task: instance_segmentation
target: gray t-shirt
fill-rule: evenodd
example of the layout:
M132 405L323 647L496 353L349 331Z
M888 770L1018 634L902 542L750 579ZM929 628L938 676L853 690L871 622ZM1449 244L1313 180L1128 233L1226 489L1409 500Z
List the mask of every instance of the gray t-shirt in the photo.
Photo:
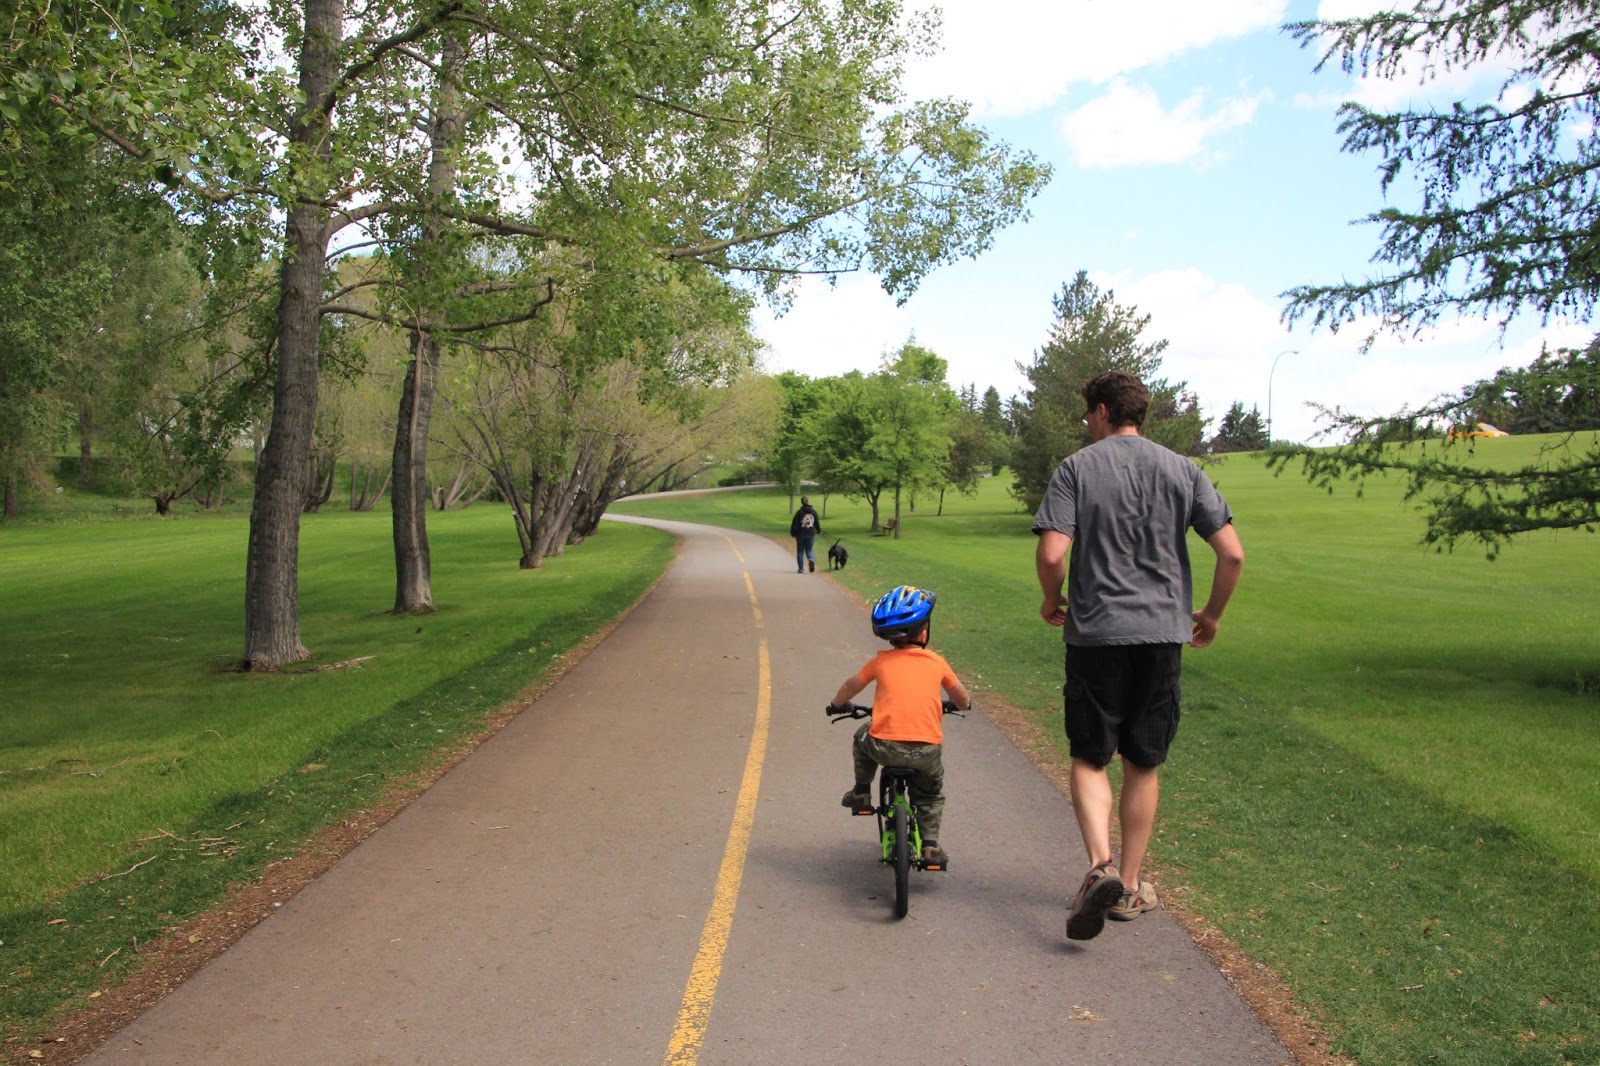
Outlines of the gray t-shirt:
M1033 531L1055 530L1071 538L1064 640L1071 645L1094 646L1188 642L1192 631L1193 594L1187 536L1190 527L1207 540L1232 520L1231 510L1204 473L1192 461L1139 435L1113 435L1071 454L1058 466L1033 520Z

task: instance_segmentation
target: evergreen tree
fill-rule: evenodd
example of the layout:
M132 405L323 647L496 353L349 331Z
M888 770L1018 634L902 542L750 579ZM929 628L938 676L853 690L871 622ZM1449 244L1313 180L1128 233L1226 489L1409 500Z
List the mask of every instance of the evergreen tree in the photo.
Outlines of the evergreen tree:
M1216 436L1212 439L1210 450L1219 453L1263 450L1269 445L1264 421L1257 407L1253 405L1249 412L1245 411L1242 402L1235 401L1220 423Z
M1033 363L1024 368L1031 384L1026 397L1014 404L1020 426L1011 448L1012 493L1029 511L1036 509L1055 468L1066 455L1092 442L1083 419L1082 387L1097 374L1110 370L1121 370L1138 376L1150 392L1151 402L1142 434L1185 455L1198 454L1206 422L1185 382L1170 382L1158 376L1167 340L1143 341L1142 337L1150 319L1131 306L1118 305L1112 290L1101 291L1082 270L1053 299L1055 318L1047 343L1037 352Z

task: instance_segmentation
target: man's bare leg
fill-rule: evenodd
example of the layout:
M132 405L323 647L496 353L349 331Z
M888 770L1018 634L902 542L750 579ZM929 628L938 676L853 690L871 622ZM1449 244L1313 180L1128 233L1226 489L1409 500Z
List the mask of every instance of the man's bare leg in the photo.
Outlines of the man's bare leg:
M1119 869L1128 892L1135 891L1140 885L1140 872L1153 832L1159 797L1159 770L1155 767L1141 767L1122 759L1123 777L1119 808L1122 851Z

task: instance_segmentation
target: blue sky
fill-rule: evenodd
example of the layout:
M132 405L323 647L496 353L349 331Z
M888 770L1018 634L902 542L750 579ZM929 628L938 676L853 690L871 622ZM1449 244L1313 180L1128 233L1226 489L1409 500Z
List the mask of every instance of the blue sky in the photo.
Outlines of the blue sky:
M948 95L972 101L975 119L996 136L1055 165L1054 180L1032 204L1032 219L1007 229L983 257L941 268L900 308L867 276L845 276L835 289L809 282L787 315L757 314L757 329L769 345L765 367L823 376L873 368L910 335L948 360L952 385L994 386L1006 397L1027 387L1016 363L1031 361L1051 325L1051 297L1080 269L1151 319L1145 338L1169 341L1162 368L1169 379L1186 381L1215 420L1236 400L1272 415L1277 439L1312 440L1317 429L1310 401L1367 413L1386 413L1419 403L1536 356L1540 340L1578 345L1591 335L1577 324L1518 322L1502 337L1496 325L1476 318L1450 323L1420 339L1383 338L1365 356L1356 352L1366 330L1286 329L1281 293L1293 285L1365 275L1379 232L1352 222L1383 205L1374 157L1341 153L1336 108L1350 98L1385 107L1492 96L1503 78L1497 69L1452 76L1445 82L1362 83L1332 68L1314 75L1315 54L1301 49L1279 29L1286 21L1359 13L1361 0L1188 0L1114 3L1109 0L943 0L945 49L908 71L907 88L917 97Z

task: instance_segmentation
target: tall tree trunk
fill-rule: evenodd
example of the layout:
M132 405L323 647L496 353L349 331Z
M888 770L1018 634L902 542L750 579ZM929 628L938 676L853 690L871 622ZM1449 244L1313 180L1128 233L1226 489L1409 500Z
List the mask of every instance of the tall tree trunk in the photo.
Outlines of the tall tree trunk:
M421 613L435 610L431 592L431 559L425 526L429 500L427 485L427 451L431 416L440 361L440 344L428 331L428 309L420 308L417 316L423 328L411 334L412 360L405 379L397 423L392 472L392 522L396 575L395 613ZM466 56L464 43L452 37L444 41L432 123L427 196L434 202L444 202L454 195L457 176L457 158L464 135L464 116L456 79ZM431 214L424 220L418 258L426 265L432 256L445 254L441 247L444 229L437 215Z
M80 446L79 451L78 477L83 480L90 474L92 462L94 425L92 403L85 397L79 404L78 417Z
M411 336L412 358L404 382L397 424L391 476L391 514L396 573L395 613L423 613L435 610L431 594L431 561L426 528L426 515L429 499L427 489L427 444L439 359L439 344L429 335L413 331Z
M258 457L247 561L245 668L270 670L310 657L300 640L298 620L298 539L316 414L319 330L329 228L326 208L293 203L287 213L277 321L277 363L272 416L265 447ZM343 0L305 0L305 35L300 56L299 85L307 107L292 120L290 142L318 160L330 159L330 116L321 106L333 83L334 55L342 38Z
M7 476L4 487L3 514L9 517L18 515L20 510L18 496L16 475Z

